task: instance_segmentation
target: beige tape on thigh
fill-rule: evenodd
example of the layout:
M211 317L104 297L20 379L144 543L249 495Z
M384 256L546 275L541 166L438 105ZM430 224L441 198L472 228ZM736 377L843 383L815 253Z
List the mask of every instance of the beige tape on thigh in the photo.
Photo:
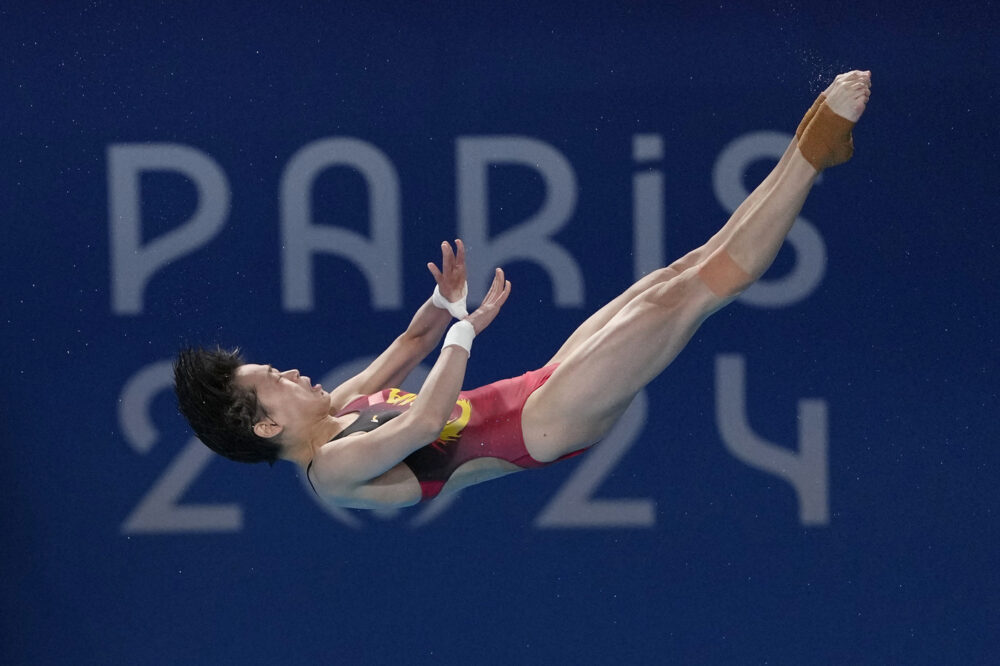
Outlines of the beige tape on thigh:
M714 253L701 267L698 272L698 276L709 288L716 295L726 298L734 296L739 293L753 282L752 277L734 261L728 252L723 249Z

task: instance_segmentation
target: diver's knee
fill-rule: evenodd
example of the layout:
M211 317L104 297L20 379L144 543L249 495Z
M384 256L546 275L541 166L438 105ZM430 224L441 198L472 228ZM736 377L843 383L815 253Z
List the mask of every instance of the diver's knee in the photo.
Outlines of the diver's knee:
M654 270L650 275L653 279L653 284L659 284L669 282L678 276L682 271L677 266L680 260L668 266Z
M754 282L754 278L738 264L725 249L719 249L714 253L698 268L697 277L710 291L720 298L728 301L734 298L750 286Z
M700 287L696 282L697 278L695 271L689 270L683 273L676 275L669 281L652 286L642 294L642 301L659 308L674 309L685 308L695 305L704 299L704 287Z

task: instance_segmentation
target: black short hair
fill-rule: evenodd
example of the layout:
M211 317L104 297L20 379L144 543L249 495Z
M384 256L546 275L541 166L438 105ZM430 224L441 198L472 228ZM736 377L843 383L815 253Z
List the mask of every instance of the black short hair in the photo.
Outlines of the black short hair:
M264 414L255 390L241 388L234 382L236 370L246 363L238 347L230 350L217 346L214 350L191 346L180 351L174 364L174 387L180 413L185 417L199 439L215 452L232 460L248 463L266 462L273 465L281 451L280 441L258 437L252 428Z

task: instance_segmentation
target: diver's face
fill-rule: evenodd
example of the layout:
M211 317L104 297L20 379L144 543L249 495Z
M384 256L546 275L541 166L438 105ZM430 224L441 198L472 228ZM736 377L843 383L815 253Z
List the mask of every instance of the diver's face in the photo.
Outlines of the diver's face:
M280 371L269 365L246 364L237 368L235 382L241 387L255 390L261 406L266 414L265 418L286 428L297 428L326 417L329 413L329 395L318 384L312 385L309 377L301 375L297 369Z

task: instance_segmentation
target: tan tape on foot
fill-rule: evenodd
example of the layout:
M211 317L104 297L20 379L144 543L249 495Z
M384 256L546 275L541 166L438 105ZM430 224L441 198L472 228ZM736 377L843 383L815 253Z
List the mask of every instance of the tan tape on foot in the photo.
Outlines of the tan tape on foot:
M855 123L835 113L825 102L820 107L804 132L798 144L799 150L805 159L818 171L843 163L849 160L853 154L854 148L851 132Z
M821 93L816 99L804 116L795 133L797 140L801 141L801 138L803 133L818 110L825 100L825 95Z
M728 252L723 249L714 253L701 267L698 272L699 278L708 286L710 290L718 296L726 298L734 296L740 292L752 283L752 277L734 261Z

